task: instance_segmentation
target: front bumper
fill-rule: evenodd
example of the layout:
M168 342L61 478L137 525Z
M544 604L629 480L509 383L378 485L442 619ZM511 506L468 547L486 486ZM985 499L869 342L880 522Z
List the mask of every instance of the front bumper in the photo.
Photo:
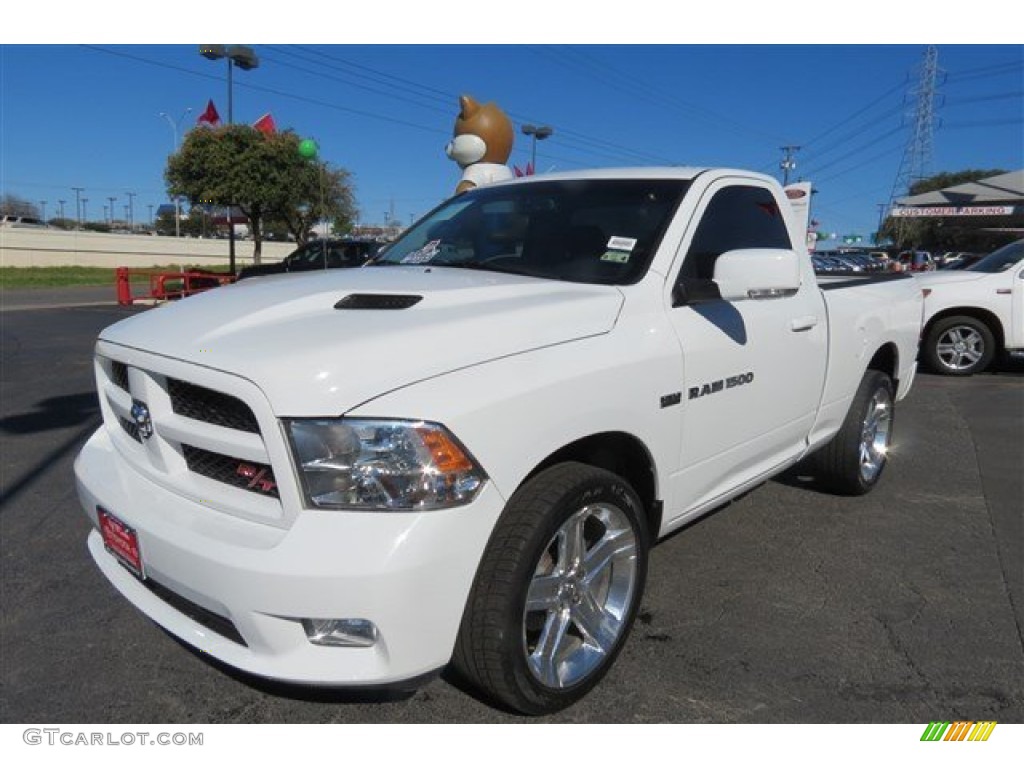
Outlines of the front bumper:
M418 514L303 510L286 529L234 517L176 494L138 474L122 460L102 427L89 440L75 462L76 484L82 507L98 529L97 505L136 529L147 579L235 626L242 643L185 614L128 571L106 550L97 528L90 533L87 546L101 571L129 601L172 634L230 666L264 677L299 683L345 686L384 685L413 679L440 669L450 660L468 594L484 548L505 501L489 482L470 506ZM372 620L380 632L373 647L327 647L310 644L300 620L312 618L332 619L355 618Z

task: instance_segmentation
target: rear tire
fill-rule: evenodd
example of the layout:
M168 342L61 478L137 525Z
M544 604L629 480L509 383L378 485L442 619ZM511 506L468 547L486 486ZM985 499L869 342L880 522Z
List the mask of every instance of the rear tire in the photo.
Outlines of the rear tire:
M453 657L454 668L471 684L496 703L525 714L543 714L557 711L579 700L603 678L623 646L640 605L647 571L648 532L641 502L626 480L610 472L576 462L551 467L525 483L511 498L488 543L468 601Z
M891 379L880 371L868 370L863 377L841 428L832 440L810 458L811 469L824 489L841 495L863 495L873 489L880 479L886 465L894 423L894 391Z

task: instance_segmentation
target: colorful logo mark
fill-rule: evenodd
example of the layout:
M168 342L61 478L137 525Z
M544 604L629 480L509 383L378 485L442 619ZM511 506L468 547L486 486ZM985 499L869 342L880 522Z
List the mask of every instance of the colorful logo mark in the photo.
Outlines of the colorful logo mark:
M994 721L957 721L955 722L930 722L921 737L920 741L987 741L998 722Z

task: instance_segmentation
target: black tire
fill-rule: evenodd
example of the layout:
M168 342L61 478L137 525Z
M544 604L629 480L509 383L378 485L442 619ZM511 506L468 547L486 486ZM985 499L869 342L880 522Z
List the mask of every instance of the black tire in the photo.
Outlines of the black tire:
M957 376L968 376L983 371L991 364L996 352L996 344L994 335L986 323L976 318L968 316L951 316L939 320L932 325L926 335L922 351L928 368L935 373Z
M895 414L893 384L888 376L878 371L868 370L863 377L839 432L823 447L812 456L810 462L811 469L823 490L843 495L862 495L868 493L879 481L887 462L887 456L892 438Z
M453 659L455 670L489 699L512 710L533 715L558 711L580 699L601 680L612 664L628 636L642 598L647 568L648 532L642 504L630 484L611 472L578 463L563 463L547 469L528 481L512 496L497 523L481 561L462 622ZM532 610L526 603L532 593Z

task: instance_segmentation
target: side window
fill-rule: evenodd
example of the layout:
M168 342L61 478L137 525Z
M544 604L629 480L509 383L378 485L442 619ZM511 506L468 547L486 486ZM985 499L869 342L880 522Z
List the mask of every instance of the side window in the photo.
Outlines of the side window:
M713 278L715 260L726 251L745 248L774 248L791 249L792 245L783 215L773 194L767 189L749 186L730 186L716 192L701 218L681 270L680 278L709 280Z

